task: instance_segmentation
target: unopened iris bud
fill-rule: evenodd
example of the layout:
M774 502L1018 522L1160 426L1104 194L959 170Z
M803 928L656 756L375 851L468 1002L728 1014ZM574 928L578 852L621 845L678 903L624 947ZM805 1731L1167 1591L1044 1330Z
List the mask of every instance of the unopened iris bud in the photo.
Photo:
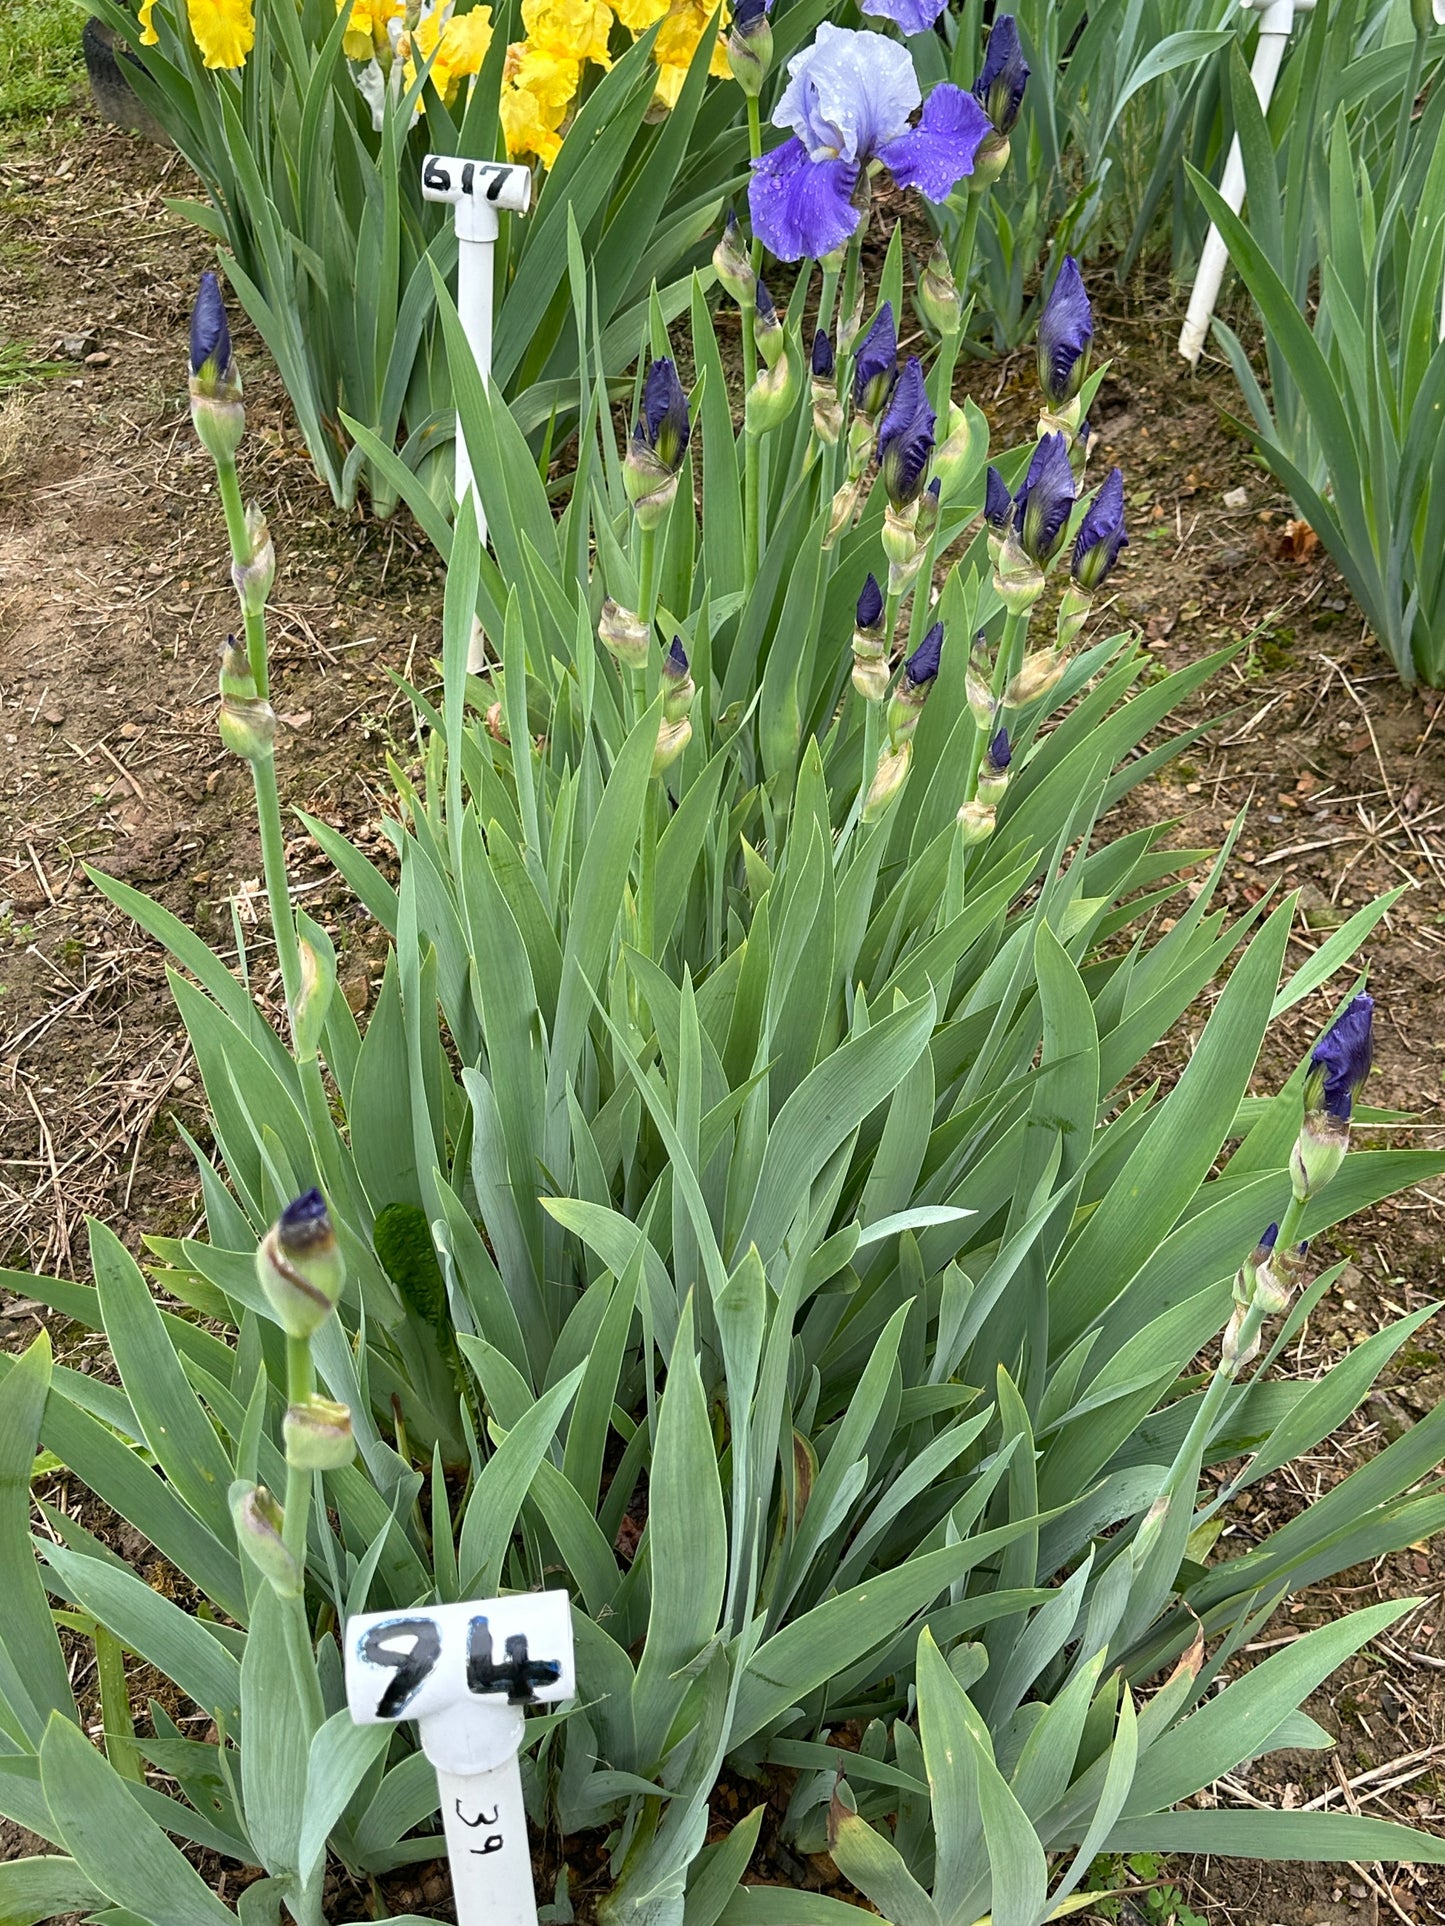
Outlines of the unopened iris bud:
M882 544L891 566L905 567L912 562L919 548L916 532L918 503L914 501L897 508L891 501L885 511L882 532Z
M1348 1150L1353 1100L1368 1075L1373 1062L1373 999L1363 993L1353 999L1312 1051L1306 1080L1303 1124L1290 1161L1295 1199L1302 1201L1318 1194L1338 1171Z
M215 273L204 272L192 314L190 332L189 385L191 414L199 439L217 463L232 463L245 427L241 380L235 364L224 305Z
M277 717L269 702L260 696L246 649L238 645L235 636L228 636L222 648L219 683L220 695L218 730L224 746L233 754L254 763L271 754L277 729Z
M257 505L252 504L245 510L245 527L248 546L247 559L243 562L233 558L232 578L244 615L255 615L264 611L275 578L276 557L265 516Z
M340 1299L345 1277L344 1264L321 1191L313 1188L288 1205L260 1243L256 1259L257 1276L277 1321L291 1338L308 1338L320 1327Z
M1036 603L1043 591L1045 584L1043 572L1025 552L1013 531L1009 530L1000 540L994 559L993 586L1007 610L1015 614L1025 614Z
M999 14L995 18L988 40L984 63L972 90L997 135L1007 136L1016 125L1030 72L1023 55L1016 18L1009 14Z
M1082 411L1072 408L1071 418L1064 419L1064 411L1071 409L1088 370L1093 331L1091 308L1078 265L1072 256L1065 257L1040 318L1037 342L1037 365L1039 381L1053 425L1075 431Z
M600 641L623 667L636 670L645 668L650 650L650 629L638 614L623 607L609 596L603 604L596 631Z
M990 740L979 766L977 793L979 799L988 802L997 802L1005 792L1009 779L1009 771L1013 753L1008 730L1001 727Z
M690 712L695 693L695 685L691 675L689 662L680 636L675 635L663 664L662 681L664 716L668 722L677 722Z
M1039 569L1047 568L1063 544L1075 498L1073 478L1063 433L1046 435L1037 445L1024 481L1013 501L1013 529L1024 552Z
M229 1503L239 1548L268 1581L279 1597L290 1598L300 1597L304 1588L301 1570L283 1540L283 1514L273 1495L263 1486L239 1482L230 1487Z
M936 415L929 403L919 357L909 356L879 425L877 452L882 477L891 507L899 511L918 500L933 447Z
M671 358L658 357L650 365L644 386L641 412L635 423L623 467L624 485L640 530L657 529L664 520L677 491L677 480L691 435L687 401Z
M963 848L971 847L986 841L994 833L996 825L996 808L993 803L975 799L964 804L958 812L957 821Z
M303 1403L290 1405L282 1420L286 1462L297 1469L322 1471L338 1469L352 1462L356 1449L349 1406L313 1394Z
M656 777L661 775L680 757L690 741L693 733L690 717L685 716L671 722L664 719L660 725L652 766L652 775Z
M861 478L849 480L835 492L831 506L829 520L822 545L825 550L830 549L840 533L851 524L857 511L861 490Z
M924 490L918 501L915 531L918 542L922 545L930 542L938 526L941 494L941 481L935 476Z
M755 336L758 353L769 368L775 366L785 347L785 333L774 302L763 280L759 277L756 288L756 313Z
M837 392L835 359L833 349L826 332L820 329L815 334L810 359L812 382L812 410L814 430L820 441L829 446L835 445L842 431L843 411Z
M984 518L989 527L1000 535L1012 525L1014 509L1013 498L999 471L990 465L987 471L985 486Z
M963 301L954 277L947 248L940 238L935 244L918 284L919 303L928 322L941 336L952 337L959 333L962 322Z
M729 211L722 237L714 248L713 265L719 282L742 309L755 306L757 278L752 266L748 249L735 214Z
M874 322L857 347L853 373L853 396L855 409L870 422L876 419L887 403L897 381L898 340L891 302L884 302Z
M774 365L762 367L745 400L745 428L747 433L756 436L771 432L780 427L792 411L797 387L791 352L787 352L784 331L778 330L779 357Z
M1071 560L1071 574L1074 582L1090 594L1098 590L1111 572L1128 540L1125 524L1123 479L1121 470L1115 466L1110 472L1084 516L1077 534Z
M1063 676L1067 665L1067 657L1055 649L1042 649L1026 655L1018 671L1007 685L1002 704L1007 709L1021 708L1051 693Z
M886 749L880 757L864 803L862 818L865 824L874 822L885 813L901 789L911 766L913 747L911 739L906 739L895 749Z
M303 917L298 935L298 958L300 966L300 981L296 1005L294 1042L298 1058L304 1060L315 1057L319 1048L327 1015L336 986L336 966L334 950L322 931Z
M976 664L976 658L971 660L965 672L965 700L978 730L991 730L996 711L988 676ZM983 668L987 668L986 656L983 660Z
M885 607L883 595L876 578L870 573L858 600L852 646L854 660L852 672L853 686L865 700L877 702L886 696L890 679L888 661L890 640L885 633Z
M916 729L921 712L939 673L944 635L943 622L936 622L928 631L919 646L905 662L888 710L889 744L894 750L908 742Z
M955 402L949 401L945 437L934 450L930 470L940 484L943 494L951 498L958 494L971 479L986 449L986 432L981 436L967 412Z
M998 801L1007 786L1013 754L1013 748L1007 728L1001 726L990 739L979 767L977 794L984 800Z
M840 355L847 355L852 349L860 334L866 296L864 289L860 287L850 314L840 316L837 328L837 350ZM842 268L844 251L840 250L837 264L839 272Z
M727 61L733 76L746 96L756 98L760 93L773 60L773 38L768 16L771 0L736 0L726 44Z

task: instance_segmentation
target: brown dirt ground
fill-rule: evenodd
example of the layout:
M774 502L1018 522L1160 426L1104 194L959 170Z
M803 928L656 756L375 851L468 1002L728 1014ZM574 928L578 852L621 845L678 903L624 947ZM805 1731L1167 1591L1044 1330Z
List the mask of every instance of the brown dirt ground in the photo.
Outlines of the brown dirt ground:
M156 948L94 890L81 866L90 862L147 890L233 958L240 927L259 982L273 962L256 919L259 858L245 772L219 748L213 722L215 649L232 616L220 511L185 417L183 346L190 293L209 248L162 200L188 190L180 163L84 114L79 121L9 139L0 167L0 333L82 353L67 374L0 400L0 1263L84 1275L84 1217L101 1215L125 1236L186 1229L197 1217L197 1192L177 1119L205 1140L199 1092ZM1228 372L1215 364L1191 380L1171 352L1180 310L1166 286L1142 282L1121 293L1095 276L1101 349L1115 361L1095 410L1096 460L1125 467L1133 533L1115 600L1167 668L1242 636L1248 646L1184 719L1219 718L1204 741L1120 812L1130 821L1174 821L1178 845L1215 845L1241 808L1250 810L1226 898L1241 907L1274 885L1300 889L1305 911L1295 961L1349 912L1400 881L1412 884L1367 950L1382 1017L1371 1101L1413 1111L1421 1121L1388 1140L1439 1146L1445 1046L1438 991L1445 962L1445 735L1435 694L1405 691L1364 632L1342 584L1222 412L1239 406ZM384 526L338 513L319 491L258 341L238 332L249 413L242 482L269 514L281 564L272 622L284 798L379 846L387 749L407 760L407 705L391 673L426 677L437 643L441 571L402 517ZM1309 1707L1340 1739L1337 1750L1245 1769L1221 1797L1389 1815L1445 1831L1445 1550L1421 1544L1297 1600L1269 1631L1269 1643L1378 1596L1418 1596L1420 1606ZM1198 1912L1243 1926L1445 1918L1445 1876L1389 1866L1258 1868L1203 1860L1173 1870ZM1352 1267L1315 1317L1293 1362L1307 1374L1437 1290L1445 1179L1353 1221L1322 1259L1348 1255ZM1436 1319L1342 1434L1238 1505L1228 1527L1241 1538L1288 1515L1439 1399L1445 1331ZM361 1010L379 965L375 940L298 831L291 872L337 938L348 997ZM1026 427L1032 405L1029 360L1021 355L961 377L1004 431ZM1295 1061L1329 1011L1319 995L1292 1012L1261 1071L1260 1090ZM434 1866L390 1888L393 1906L448 1907ZM0 1320L0 1341L18 1347L37 1328L37 1307L12 1298ZM103 1347L70 1334L70 1362L103 1371ZM1177 1069L1204 1017L1196 1009L1164 1060ZM763 1876L799 1876L779 1860Z

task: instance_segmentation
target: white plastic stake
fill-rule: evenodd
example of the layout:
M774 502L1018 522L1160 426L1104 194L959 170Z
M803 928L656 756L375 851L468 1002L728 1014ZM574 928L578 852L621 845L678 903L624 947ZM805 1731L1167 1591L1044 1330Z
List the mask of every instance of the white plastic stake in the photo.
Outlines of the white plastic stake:
M576 1695L570 1603L562 1590L508 1598L364 1615L347 1621L344 1670L349 1710L359 1725L416 1718L423 1750L436 1770L459 1926L536 1926L537 1915L518 1757L526 1702L556 1702Z
M1243 6L1261 13L1260 33L1251 69L1251 81L1262 110L1267 110L1296 14L1312 10L1316 0L1240 0ZM1181 356L1196 366L1206 340L1228 257L1228 248L1217 228L1211 224L1205 242L1178 347ZM1241 145L1237 134L1231 144L1219 186L1220 195L1233 212L1238 213L1243 203L1246 183Z
M494 279L493 251L499 232L499 211L524 214L530 205L532 178L530 169L519 165L428 155L422 164L423 199L451 204L458 243L457 303L460 320L484 385L491 382ZM459 415L455 435L455 494L459 509L470 487L482 544L488 539L485 513L477 490ZM481 667L481 635L474 625L470 669Z

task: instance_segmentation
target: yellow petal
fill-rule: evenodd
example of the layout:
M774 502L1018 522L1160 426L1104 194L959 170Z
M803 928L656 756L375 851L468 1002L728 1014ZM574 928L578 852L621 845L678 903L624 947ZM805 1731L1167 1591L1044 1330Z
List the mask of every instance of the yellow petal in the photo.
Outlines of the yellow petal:
M207 68L233 70L241 67L254 44L255 26L250 0L187 0L187 11L192 33Z

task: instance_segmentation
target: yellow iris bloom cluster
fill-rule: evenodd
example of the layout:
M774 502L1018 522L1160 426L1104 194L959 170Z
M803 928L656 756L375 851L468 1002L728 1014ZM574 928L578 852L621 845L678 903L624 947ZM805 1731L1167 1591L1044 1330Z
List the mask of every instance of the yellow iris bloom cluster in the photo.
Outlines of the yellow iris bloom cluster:
M610 67L609 40L615 19L635 38L657 24L655 101L661 109L673 109L713 9L710 0L566 0L523 0L522 17L527 36L507 49L499 111L509 157L532 156L546 168L555 162L589 62ZM353 63L380 62L384 70L400 57L406 86L413 84L417 60L432 60L431 81L449 106L463 82L480 71L492 38L492 7L481 4L460 15L438 4L421 13L405 0L353 0L342 48ZM207 68L241 68L256 39L252 0L184 0L193 36ZM142 43L157 44L152 16L156 0L141 0ZM724 79L729 72L724 39L720 33L709 72Z
M606 68L611 64L608 47L614 17L636 38L661 21L653 55L658 68L655 97L660 106L672 109L713 9L708 0L580 0L523 0L522 13L527 38L508 47L500 112L510 158L532 155L546 168L554 164L581 85L584 65L589 61ZM709 70L720 78L729 74L724 43L720 37Z

